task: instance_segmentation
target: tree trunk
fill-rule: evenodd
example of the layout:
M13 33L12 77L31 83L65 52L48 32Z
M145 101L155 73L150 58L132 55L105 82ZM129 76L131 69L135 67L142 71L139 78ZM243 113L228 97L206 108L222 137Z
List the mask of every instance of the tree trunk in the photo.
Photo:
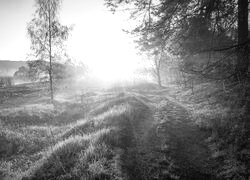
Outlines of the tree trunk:
M156 76L158 85L160 86L158 87L162 87L161 76L160 72L161 66L161 56L159 60L158 57L155 57L154 62L154 73Z
M52 50L51 46L52 48L51 37L51 1L49 0L49 60L50 64L49 71L50 87L51 102L53 103L54 96L53 93L53 86L52 71Z
M182 78L182 82L184 82L185 88L187 88L187 84L185 76L183 72L181 72Z
M157 69L157 79L159 87L162 87L161 78L160 71L161 70Z
M241 45L244 43L248 40L248 0L238 0L238 43L239 45L237 57L237 63L236 72L237 76L240 80L244 79L247 75L249 63L248 54L248 46L247 44L243 46Z

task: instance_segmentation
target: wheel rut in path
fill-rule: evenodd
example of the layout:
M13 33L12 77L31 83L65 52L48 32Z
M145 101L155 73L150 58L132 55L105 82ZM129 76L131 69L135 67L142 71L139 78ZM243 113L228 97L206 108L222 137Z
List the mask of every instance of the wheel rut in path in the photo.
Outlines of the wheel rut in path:
M212 163L208 149L205 143L206 133L203 132L192 122L186 109L164 97L154 98L147 97L151 103L144 103L145 99L135 96L134 99L141 104L139 105L131 105L132 109L129 117L121 123L121 140L123 145L120 159L121 169L124 179L177 179L216 179L212 175Z
M214 162L211 157L211 153L205 141L208 137L208 133L201 130L192 120L190 116L188 111L181 105L176 102L171 101L169 98L160 95L157 101L161 103L157 103L154 115L154 119L157 125L157 136L161 139L162 149L165 153L173 162L176 166L175 173L176 171L180 179L208 179L208 180L217 178L213 175L213 168Z
M155 108L151 105L145 103L139 98L133 97L136 103L130 103L131 111L127 117L124 117L120 124L120 131L121 151L119 159L119 163L121 174L122 179L136 180L141 179L141 180L154 179L175 179L174 173L174 169L165 152L160 149L162 149L161 138L157 136L156 132L157 127L154 120L154 110Z
M144 171L145 165L142 161L142 157L145 153L144 151L145 137L148 131L151 129L152 115L151 109L145 104L133 96L133 102L127 103L130 105L130 109L127 113L127 116L123 117L123 121L120 122L120 135L121 151L119 159L119 165L121 169L122 179L136 180L139 179L149 179L144 175Z

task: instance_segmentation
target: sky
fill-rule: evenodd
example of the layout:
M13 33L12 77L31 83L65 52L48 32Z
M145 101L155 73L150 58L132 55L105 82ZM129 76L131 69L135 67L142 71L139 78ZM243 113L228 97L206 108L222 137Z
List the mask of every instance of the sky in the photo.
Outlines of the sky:
M33 5L33 0L0 0L0 59L3 60L25 60L26 56L26 55L29 51L29 41L26 30L26 26L28 22L32 17L32 14L34 10Z
M67 46L68 54L74 59L79 62L83 62L95 76L107 79L124 79L131 76L138 67L140 63L140 58L137 54L136 48L130 35L126 34L122 29L130 29L130 22L128 18L124 13L112 14L104 5L104 0L63 0L60 14L60 22L64 25L73 25L73 30L67 42ZM27 60L27 54L30 53L30 41L26 32L27 23L30 21L35 10L35 0L0 0L0 60Z

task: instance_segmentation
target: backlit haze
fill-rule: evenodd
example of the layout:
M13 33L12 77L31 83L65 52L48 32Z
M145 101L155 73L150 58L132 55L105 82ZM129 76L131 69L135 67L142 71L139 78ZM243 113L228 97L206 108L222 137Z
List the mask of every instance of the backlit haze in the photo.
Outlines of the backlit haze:
M63 1L60 13L60 20L63 25L73 25L73 30L67 42L67 47L68 53L75 61L84 63L88 67L90 76L106 81L128 80L135 77L134 72L138 68L141 61L140 57L136 53L135 45L130 35L126 34L122 29L130 29L128 18L124 13L120 13L113 15L104 5L104 0L63 0ZM30 53L30 40L28 37L26 29L27 23L30 21L35 10L34 6L35 0L0 0L0 60L27 60L27 54Z

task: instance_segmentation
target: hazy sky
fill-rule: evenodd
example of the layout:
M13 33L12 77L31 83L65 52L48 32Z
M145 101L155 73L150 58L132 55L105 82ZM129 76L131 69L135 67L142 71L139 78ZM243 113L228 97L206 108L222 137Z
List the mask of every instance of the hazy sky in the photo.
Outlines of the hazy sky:
M16 60L25 60L26 54L29 50L29 40L27 39L26 26L27 22L31 19L33 11L33 0L0 0L0 59L3 60L7 59Z
M136 69L137 64L139 58L136 54L135 45L130 37L121 30L124 29L129 28L130 21L129 23L127 16L120 14L113 15L104 5L104 0L63 0L63 2L60 13L60 19L62 24L67 25L75 25L67 44L67 47L69 55L79 61L81 61L89 66L97 74L105 74L106 78L117 76L126 76ZM30 41L27 35L26 27L28 22L30 21L35 10L34 5L35 0L0 0L0 60L25 60L29 52L30 54Z

